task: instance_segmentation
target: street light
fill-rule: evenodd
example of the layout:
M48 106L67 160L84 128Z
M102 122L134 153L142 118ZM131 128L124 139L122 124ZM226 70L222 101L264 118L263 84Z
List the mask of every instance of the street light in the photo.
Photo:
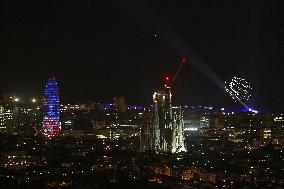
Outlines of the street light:
M14 101L17 102L19 101L19 98L15 98Z
M36 101L35 97L34 99L33 97L32 102L35 103Z

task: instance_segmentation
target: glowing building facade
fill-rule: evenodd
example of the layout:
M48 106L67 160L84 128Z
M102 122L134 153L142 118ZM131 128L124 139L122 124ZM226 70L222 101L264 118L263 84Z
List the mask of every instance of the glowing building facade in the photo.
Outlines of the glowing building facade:
M147 150L151 150L176 153L176 152L186 151L184 143L184 130L183 113L180 107L172 107L171 98L171 92L170 88L165 85L165 89L154 93L153 98L153 107L152 112L145 112L145 119L142 123L141 134L141 150L143 151Z
M153 105L154 121L153 125L154 131L154 149L160 151L171 151L171 149L172 143L171 145L172 137L172 124L171 119L172 115L171 98L171 93L166 91L167 90L158 90L160 91L154 93L153 98Z
M149 109L148 109L143 112L142 123L141 131L140 142L140 150L143 151L150 150L154 150L154 138L155 140L154 133L155 135L154 130L153 125L154 127L153 120L154 122L153 116L154 116L152 111Z
M6 132L5 120L4 113L4 109L2 105L0 105L0 133L2 133Z
M185 151L184 140L184 130L183 115L181 107L172 107L171 98L171 93L170 88L165 87L167 88L154 93L153 98L153 107L154 119L153 123L154 133L154 149L158 151L172 152L176 152Z
M58 136L60 133L60 119L59 121L60 116L60 112L59 95L57 83L54 77L53 77L48 80L48 82L46 86L45 85L44 98L44 113L43 124L42 129L43 127L43 133L46 137L50 138Z

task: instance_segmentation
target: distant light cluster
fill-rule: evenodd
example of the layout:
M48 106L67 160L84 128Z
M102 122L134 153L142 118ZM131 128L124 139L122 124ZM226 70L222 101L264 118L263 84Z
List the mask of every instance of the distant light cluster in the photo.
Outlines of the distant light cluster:
M251 96L252 87L249 82L242 78L237 77L233 77L231 81L227 82L225 80L225 88L226 92L228 92L231 97L236 101L241 100L249 100L249 99Z

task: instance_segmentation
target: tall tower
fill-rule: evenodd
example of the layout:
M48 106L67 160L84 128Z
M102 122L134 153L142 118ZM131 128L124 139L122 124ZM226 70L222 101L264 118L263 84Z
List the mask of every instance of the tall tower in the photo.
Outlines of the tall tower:
M154 120L153 124L154 134L154 149L160 151L171 151L172 145L172 117L171 98L171 94L169 90L158 90L160 91L154 93L153 98L153 108Z
M154 150L159 151L170 152L174 153L177 152L186 151L184 140L184 131L183 112L181 107L172 107L172 95L171 91L175 80L177 78L178 74L181 69L182 65L186 64L187 62L185 58L183 58L175 73L173 78L167 75L164 79L164 89L158 91L154 93L153 98L153 106L152 113L150 112L145 113L141 129L141 151L150 150Z
M171 81L170 76L166 76L164 82L164 89L154 93L153 98L153 127L154 133L153 148L158 151L175 152L185 151L184 140L184 134L183 113L180 107L172 107Z
M141 151L154 150L154 138L155 140L154 134L155 134L153 126L154 126L153 121L154 121L153 116L153 112L149 109L145 109L143 113L142 122L141 130L140 145L140 149Z
M184 125L183 116L183 112L181 108L182 107L172 107L172 115L173 133L172 148L172 152L177 152L186 151L184 140L185 140L184 135Z
M60 111L59 99L59 95L57 83L54 76L48 80L48 81L45 87L44 94L44 113L43 124L42 129L43 127L43 133L46 137L50 138L58 136L60 132L60 119L59 121L60 116L59 109Z

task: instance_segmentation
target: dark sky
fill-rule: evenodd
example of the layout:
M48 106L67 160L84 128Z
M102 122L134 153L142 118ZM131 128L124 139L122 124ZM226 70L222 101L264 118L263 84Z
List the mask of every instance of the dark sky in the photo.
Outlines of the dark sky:
M62 102L74 102L93 99L109 101L116 96L125 96L127 102L138 104L150 104L153 92L162 86L162 78L166 73L173 75L180 59L183 55L179 50L174 48L170 43L175 43L175 39L181 39L183 45L191 49L202 62L210 67L222 81L228 80L234 76L246 78L253 84L254 89L252 102L258 107L269 109L283 109L284 103L283 76L284 70L283 1L260 1L256 0L246 1L204 1L200 0L190 1L145 1L139 4L135 1L85 0L47 0L33 1L3 0L1 7L1 44L0 62L1 60L0 92L13 92L28 96L41 95L43 87L49 76L56 76L59 85ZM234 101L201 71L191 64L183 66L174 86L175 103L180 104L231 106L238 106ZM166 38L162 37L163 33L169 34Z

